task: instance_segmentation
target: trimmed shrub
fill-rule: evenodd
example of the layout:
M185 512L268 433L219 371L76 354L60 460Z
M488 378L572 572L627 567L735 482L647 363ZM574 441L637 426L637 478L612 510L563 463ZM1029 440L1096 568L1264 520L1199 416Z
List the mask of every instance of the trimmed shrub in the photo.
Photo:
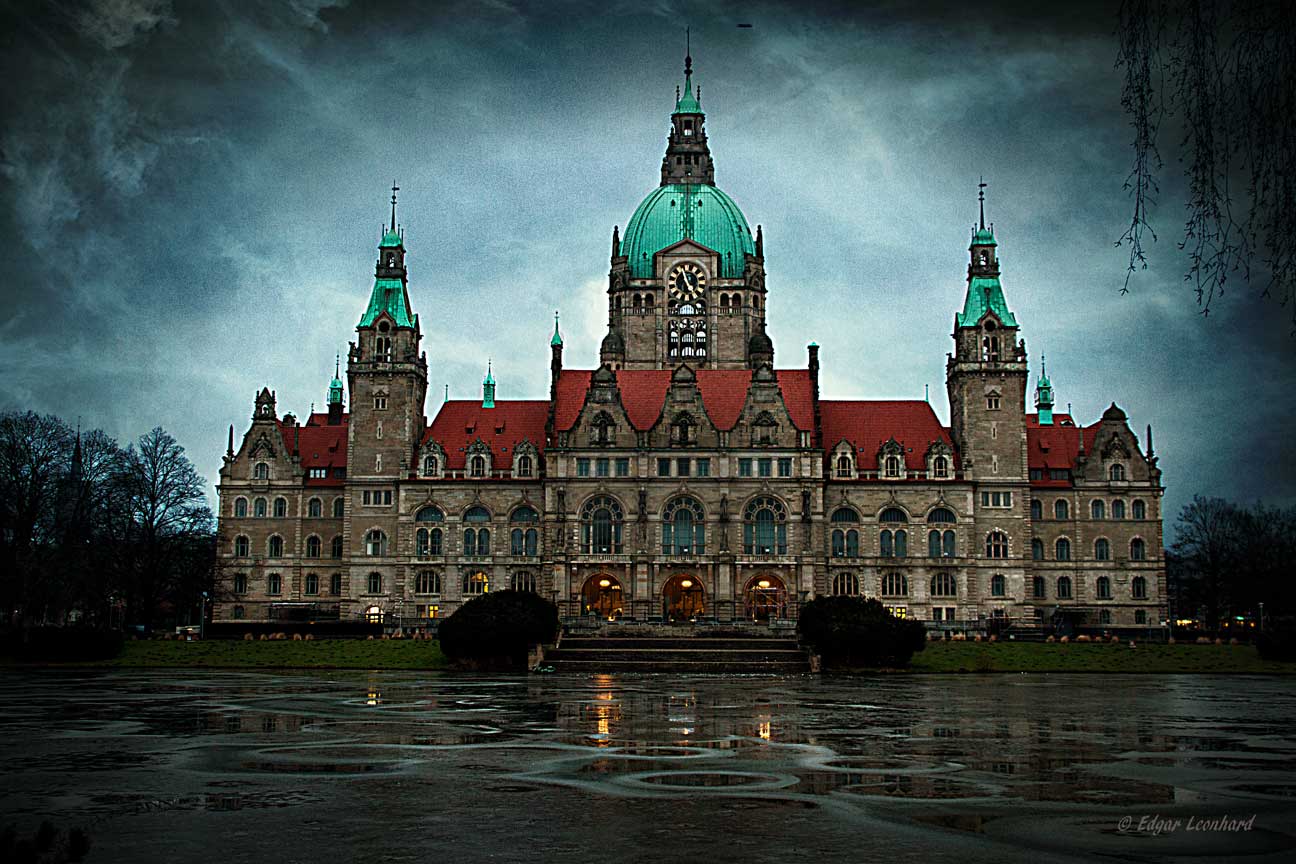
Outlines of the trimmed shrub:
M526 668L528 650L534 645L552 643L558 631L558 611L556 605L532 592L505 590L481 595L464 604L440 624L438 634L442 651L452 661L460 665L490 668Z
M33 627L28 629L9 631L4 638L4 653L26 662L72 662L106 660L115 657L121 652L124 641L122 632L82 627Z
M849 596L825 596L813 599L801 607L798 624L798 630L802 640L811 646L821 657L825 667L902 667L908 664L913 654L925 649L926 631L921 621L894 617L878 600Z

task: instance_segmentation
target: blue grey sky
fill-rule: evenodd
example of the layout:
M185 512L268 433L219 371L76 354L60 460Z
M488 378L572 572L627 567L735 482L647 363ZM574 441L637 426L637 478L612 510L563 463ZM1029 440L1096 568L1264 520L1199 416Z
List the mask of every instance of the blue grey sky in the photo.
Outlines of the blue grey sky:
M1052 11L1024 2L801 5L653 3L281 3L102 0L85 3L8 3L0 15L0 244L0 407L52 412L128 441L159 422L181 441L209 483L215 483L229 423L243 431L259 387L275 389L281 413L322 406L336 353L344 352L371 288L373 262L393 178L400 184L414 308L421 316L431 377L427 414L435 415L445 383L453 397L476 395L489 357L503 398L544 398L553 310L561 310L568 366L592 368L605 327L609 236L656 184L683 54L687 25L719 184L765 232L770 326L778 366L804 365L806 343L821 344L826 398L922 398L928 384L939 416L948 418L943 373L954 313L963 301L968 238L981 174L998 236L1007 298L1022 325L1035 376L1044 353L1061 404L1087 424L1115 400L1139 433L1151 422L1167 488L1167 524L1194 493L1296 504L1290 397L1296 369L1287 313L1239 284L1203 319L1182 276L1186 263L1175 245L1183 219L1171 146L1150 268L1121 296L1126 254L1115 246L1130 212L1122 186L1131 156L1115 61L1115 0Z

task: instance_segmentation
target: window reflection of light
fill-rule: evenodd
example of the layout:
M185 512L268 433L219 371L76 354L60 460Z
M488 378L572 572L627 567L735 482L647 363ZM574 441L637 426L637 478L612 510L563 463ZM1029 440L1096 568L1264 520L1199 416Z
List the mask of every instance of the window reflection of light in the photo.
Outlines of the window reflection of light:
M767 720L758 722L758 734L760 738L767 741L771 739L771 722Z

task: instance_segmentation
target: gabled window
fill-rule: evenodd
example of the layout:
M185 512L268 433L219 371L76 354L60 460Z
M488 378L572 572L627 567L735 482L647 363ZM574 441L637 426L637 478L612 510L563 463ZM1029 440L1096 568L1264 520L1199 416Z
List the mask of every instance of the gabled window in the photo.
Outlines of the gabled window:
M945 479L950 476L949 465L949 461L947 457L943 456L938 456L933 459L933 476L938 479Z
M849 479L853 477L853 461L848 453L843 453L837 457L836 464L836 477L843 479Z
M263 462L259 462L255 464L253 472L253 479L260 480L269 480L269 467L267 463Z
M677 445L690 445L696 443L696 423L688 413L681 413L675 417L671 425L671 443Z
M533 476L533 463L532 458L528 455L521 455L517 457L516 464L515 475L521 477L529 477Z
M591 444L598 445L609 445L615 442L616 428L615 421L608 412L602 411L595 416L591 423L590 438Z
M901 475L901 462L900 457L892 455L884 458L884 476L888 478L899 478Z
M1111 465L1109 469L1109 481L1120 482L1126 480L1126 471L1124 465L1117 463Z
M487 465L485 457L481 455L474 455L470 461L470 475L475 478L481 478L486 476L487 470L486 465Z

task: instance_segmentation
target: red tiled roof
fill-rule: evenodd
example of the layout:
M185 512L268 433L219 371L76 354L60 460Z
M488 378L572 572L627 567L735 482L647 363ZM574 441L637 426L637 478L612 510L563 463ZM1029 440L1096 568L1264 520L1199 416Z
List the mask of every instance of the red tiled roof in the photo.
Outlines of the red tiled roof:
M423 438L423 443L433 439L444 448L448 470L463 470L466 465L466 447L478 438L490 447L494 468L511 467L514 447L527 439L542 453L545 446L545 428L549 406L546 400L498 400L493 408L483 408L480 400L452 400L444 403Z
M638 430L650 429L658 422L671 381L672 370L621 370L615 373L621 400L631 424ZM752 374L750 370L703 370L696 370L698 386L707 415L719 430L730 430L736 425L746 401ZM813 429L813 389L808 370L776 370L777 379L792 422L799 430ZM563 370L556 389L555 428L562 431L572 428L579 418L593 374L590 370Z
M940 422L930 404L920 400L835 401L823 400L820 405L825 460L831 461L833 449L844 439L855 448L856 464L860 471L878 470L878 451L884 443L893 437L904 447L907 470L926 471L925 458L929 445L942 439L953 448L949 432Z
M1038 421L1038 414L1027 414L1025 418L1028 450L1028 468L1045 471L1044 480L1031 480L1032 485L1043 485L1068 486L1070 481L1062 480L1049 480L1047 472L1051 469L1072 469L1079 451L1080 441L1083 433L1086 452L1092 452L1100 422L1084 428L1076 426L1072 417L1066 414L1053 414L1053 425L1041 426Z
M281 420L277 423L286 450L291 453L295 445L300 455L302 468L307 471L306 485L311 486L341 486L345 478L334 476L332 468L347 468L347 438L349 414L343 414L341 424L328 426L328 415L324 413L313 413L304 425L293 426L286 424ZM313 468L327 468L327 478L311 478L308 471Z

